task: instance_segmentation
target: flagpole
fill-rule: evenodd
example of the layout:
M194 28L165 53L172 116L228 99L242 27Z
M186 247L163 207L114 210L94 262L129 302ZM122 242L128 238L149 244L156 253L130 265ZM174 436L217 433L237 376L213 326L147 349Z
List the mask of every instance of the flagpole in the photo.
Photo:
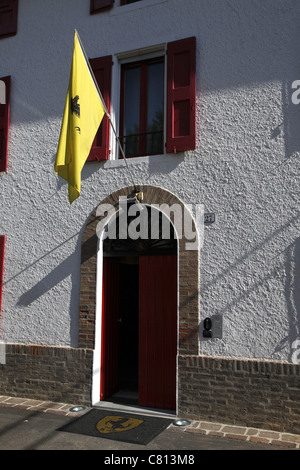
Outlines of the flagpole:
M129 173L134 187L137 194L139 193L139 189L135 183L126 158L125 155L124 151L119 138L117 134L113 123L110 115L105 104L101 91L99 87L93 71L88 58L85 51L79 35L77 30L75 28L75 33L77 34L78 40L83 53L85 59L92 78L100 99L102 103L105 113L109 121L117 142L123 158L127 167Z

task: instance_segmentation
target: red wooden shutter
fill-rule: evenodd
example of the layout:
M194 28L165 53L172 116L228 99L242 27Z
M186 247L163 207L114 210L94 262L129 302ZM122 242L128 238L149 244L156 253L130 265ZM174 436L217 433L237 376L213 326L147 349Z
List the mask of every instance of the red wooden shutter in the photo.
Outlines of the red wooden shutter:
M18 0L0 0L0 38L13 35L17 34L18 7Z
M100 12L100 11L112 8L114 1L115 0L90 0L90 14L92 14Z
M189 150L194 150L196 146L196 37L189 38L169 43L167 53L167 150L168 153L174 153Z
M10 103L10 89L11 77L9 76L0 79L0 83L1 89L5 88L5 103L0 103L0 172L5 172L7 169L7 151L8 141L9 125Z
M111 87L112 56L106 56L101 58L91 59L90 63L101 92L108 111L110 113ZM97 161L109 159L109 135L110 125L107 116L105 115L93 143L90 154L87 161Z
M4 255L5 236L1 234L0 239L0 314L1 312L1 306L2 292L3 274Z

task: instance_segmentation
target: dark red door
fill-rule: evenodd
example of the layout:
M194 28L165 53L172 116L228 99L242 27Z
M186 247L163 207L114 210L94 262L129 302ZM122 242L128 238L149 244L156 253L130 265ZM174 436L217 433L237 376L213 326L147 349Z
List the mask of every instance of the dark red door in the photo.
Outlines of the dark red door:
M140 256L139 261L139 404L143 406L166 409L176 409L176 363L177 341L177 256L171 256Z
M103 257L103 287L102 294L103 298L102 309L102 321L101 364L101 376L100 399L104 400L108 397L117 392L118 388L118 365L119 343L119 299L120 267L119 259Z

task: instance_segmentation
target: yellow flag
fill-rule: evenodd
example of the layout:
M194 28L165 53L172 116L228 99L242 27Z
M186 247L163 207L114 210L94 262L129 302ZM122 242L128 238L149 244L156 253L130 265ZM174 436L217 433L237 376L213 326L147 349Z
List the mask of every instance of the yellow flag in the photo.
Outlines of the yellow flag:
M97 131L105 113L105 110L93 79L78 37L77 32L75 32L73 57L69 83L59 141L55 164L54 168L56 173L68 182L69 198L70 204L80 195L81 183L81 172L88 156Z

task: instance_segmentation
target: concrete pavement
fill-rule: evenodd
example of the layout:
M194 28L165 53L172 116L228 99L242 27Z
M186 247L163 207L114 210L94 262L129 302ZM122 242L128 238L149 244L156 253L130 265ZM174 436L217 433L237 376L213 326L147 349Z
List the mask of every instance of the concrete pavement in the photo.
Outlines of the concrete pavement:
M0 450L95 450L112 451L174 451L178 450L185 451L190 455L200 450L288 450L300 448L300 436L291 434L238 426L230 426L225 424L193 421L187 427L179 427L172 424L148 444L144 446L82 435L58 431L61 427L76 418L89 411L89 408L79 413L70 412L71 404L56 403L25 399L0 396Z

